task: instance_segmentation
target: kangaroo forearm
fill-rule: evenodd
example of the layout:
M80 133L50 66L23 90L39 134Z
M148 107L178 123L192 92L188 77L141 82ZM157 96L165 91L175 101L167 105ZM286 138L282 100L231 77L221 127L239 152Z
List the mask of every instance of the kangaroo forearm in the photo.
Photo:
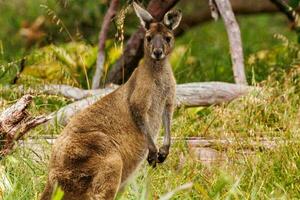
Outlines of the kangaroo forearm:
M167 104L164 111L163 116L163 123L165 132L164 136L163 145L169 147L171 143L171 124L173 112L173 105L171 104Z
M156 147L151 135L151 132L147 121L146 114L140 113L141 109L138 109L134 107L131 107L131 110L132 116L136 124L139 129L146 137L147 144L148 148L152 150L156 150Z
M164 146L168 146L169 147L171 143L171 135L170 131L171 127L171 115L170 113L166 113L165 115L164 113L163 119L163 123L165 132L164 137L163 144Z

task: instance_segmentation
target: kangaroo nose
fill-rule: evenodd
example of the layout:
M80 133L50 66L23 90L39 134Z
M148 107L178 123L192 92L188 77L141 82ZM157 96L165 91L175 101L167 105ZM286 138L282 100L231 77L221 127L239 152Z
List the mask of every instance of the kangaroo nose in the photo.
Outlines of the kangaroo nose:
M154 49L153 54L154 52L154 54L157 59L160 58L163 52L162 53L162 49L158 48L160 49Z

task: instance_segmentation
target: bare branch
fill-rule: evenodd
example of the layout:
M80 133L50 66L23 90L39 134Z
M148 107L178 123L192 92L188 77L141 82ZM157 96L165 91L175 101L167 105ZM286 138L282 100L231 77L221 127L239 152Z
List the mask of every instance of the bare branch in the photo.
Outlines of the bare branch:
M291 22L295 22L296 20L296 13L294 11L285 1L281 0L269 0L283 13L284 13Z
M208 106L228 102L239 97L248 93L253 88L248 86L233 84L229 83L215 82L208 82L204 83L195 83L181 84L177 85L176 91L177 95L177 107L184 106L190 107L197 106ZM94 93L95 95L70 104L62 108L56 112L50 115L54 117L50 122L54 125L57 121L60 124L65 125L74 114L94 103L106 95L116 90L112 88L108 88L95 91L84 91L85 94L89 94ZM78 96L84 96L80 92L80 90L76 89L79 93Z
M238 84L243 84L247 85L247 83L244 66L244 60L242 44L241 37L240 29L235 17L230 3L229 0L214 0L215 4L216 4L221 15L224 21L227 32L229 38L230 46L231 57L233 68L235 82Z
M297 36L298 43L300 43L300 17L297 11L297 9L295 9L289 5L286 1L282 0L269 0L275 5L276 5L279 10L286 15L290 22L291 20L292 24L292 27L295 32L296 32ZM298 10L299 12L299 9Z
M57 123L62 125L66 125L70 118L75 114L81 110L82 110L90 105L94 103L98 100L102 98L108 94L114 91L114 89L101 89L96 95L88 97L84 99L77 101L66 106L51 114L52 115L50 116L54 118L50 121L49 121L52 125Z
M93 77L92 85L92 89L96 89L100 87L100 82L102 75L104 66L105 58L105 43L107 36L107 34L109 30L109 26L112 19L115 15L119 4L119 0L111 0L109 7L104 17L104 18L99 36L98 51L98 55L96 65L96 69L95 73Z
M95 95L100 94L108 89L115 89L119 87L119 86L111 84L104 89L101 89L87 90L75 87L68 85L58 85L52 84L50 85L35 85L34 88L27 88L22 85L20 85L16 87L7 86L0 88L0 89L14 91L23 94L33 94L31 95L43 94L58 95L75 100L79 100Z
M20 100L10 107L2 112L0 118L0 136L3 141L5 141L4 144L0 144L1 146L0 156L4 156L8 154L12 149L15 143L15 141L20 139L31 129L37 126L46 122L51 119L51 116L39 116L35 118L30 117L26 110L32 100L32 95L24 95Z

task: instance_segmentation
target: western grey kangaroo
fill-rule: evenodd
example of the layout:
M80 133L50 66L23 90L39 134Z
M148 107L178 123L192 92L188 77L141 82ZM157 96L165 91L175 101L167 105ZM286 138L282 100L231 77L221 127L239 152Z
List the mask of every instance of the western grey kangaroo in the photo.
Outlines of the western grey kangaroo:
M74 116L65 128L53 146L49 167L49 175L47 184L41 198L43 200L50 200L54 186L58 184L64 192L64 200L83 200L94 199L105 200L114 199L119 189L144 159L148 153L148 161L151 166L164 162L169 152L171 139L170 132L171 122L175 101L175 88L176 84L168 58L174 46L174 39L173 30L178 26L181 19L181 12L173 10L165 14L164 19L160 22L155 21L150 14L136 3L133 3L134 9L145 30L144 49L144 59L126 83L113 92ZM158 150L155 145L154 140L159 132L161 125L163 121L165 132L163 146Z

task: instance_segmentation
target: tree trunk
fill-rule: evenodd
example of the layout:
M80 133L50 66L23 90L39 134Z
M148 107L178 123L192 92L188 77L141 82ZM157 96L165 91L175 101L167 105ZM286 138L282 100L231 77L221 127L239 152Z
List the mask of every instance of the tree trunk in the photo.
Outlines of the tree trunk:
M230 3L229 0L214 0L219 12L223 19L226 29L229 40L230 46L230 51L234 76L235 83L247 85L247 83L244 65L244 58L242 44L241 34L239 26L237 22Z
M96 89L100 87L100 82L103 72L104 65L105 59L105 43L107 36L107 34L109 30L109 26L112 19L115 15L119 4L119 0L111 0L109 7L106 14L105 14L100 33L99 32L98 50L98 54L97 58L95 74L94 74L92 82L92 89Z

